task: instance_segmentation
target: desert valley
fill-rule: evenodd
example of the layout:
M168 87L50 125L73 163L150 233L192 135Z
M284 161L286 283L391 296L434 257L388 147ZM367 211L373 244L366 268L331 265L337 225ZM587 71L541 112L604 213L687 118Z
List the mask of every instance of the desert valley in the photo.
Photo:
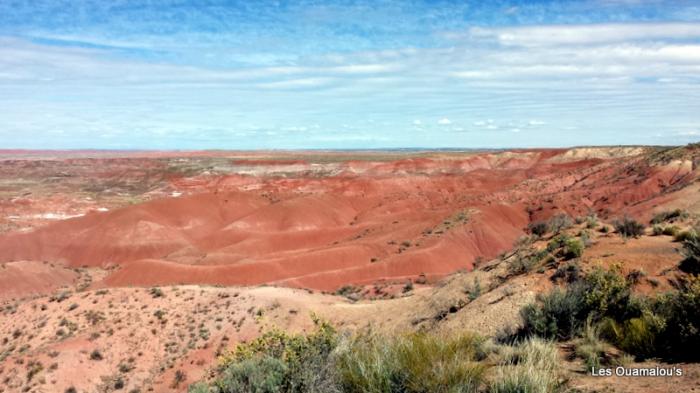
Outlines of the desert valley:
M342 336L369 331L383 335L472 333L488 341L482 345L483 380L472 391L496 391L492 381L505 370L506 336L521 329L547 337L549 329L532 323L524 309L542 303L550 291L613 272L624 278L625 296L654 298L673 291L697 295L697 260L689 253L700 216L700 146L675 147L595 147L476 151L190 151L186 152L90 151L0 151L0 392L182 392L214 386L221 373L220 363L244 344L271 332L310 334L327 323ZM678 359L640 350L623 340L599 340L593 355L585 351L586 334L566 335L560 327L550 338L561 363L551 383L562 391L687 392L700 390L700 368L692 356ZM649 378L597 377L588 372L590 366L681 367L683 376ZM685 332L688 346L698 343L698 332ZM686 317L696 329L697 308ZM620 330L636 323L620 319Z

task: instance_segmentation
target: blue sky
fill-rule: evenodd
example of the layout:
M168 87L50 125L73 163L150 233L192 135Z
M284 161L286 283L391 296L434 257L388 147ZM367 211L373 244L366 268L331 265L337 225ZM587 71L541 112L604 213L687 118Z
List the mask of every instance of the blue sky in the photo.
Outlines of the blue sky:
M1 0L0 15L0 148L211 149L446 147L542 147L619 144L682 144L700 140L700 1L591 0L571 1L160 1Z

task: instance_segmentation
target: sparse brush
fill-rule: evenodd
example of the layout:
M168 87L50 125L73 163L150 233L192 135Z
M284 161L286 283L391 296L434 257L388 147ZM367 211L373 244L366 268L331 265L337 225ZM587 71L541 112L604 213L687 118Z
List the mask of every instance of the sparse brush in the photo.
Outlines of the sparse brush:
M619 272L619 268L614 267L609 270L595 269L583 278L570 285L564 290L556 288L547 294L538 295L538 303L528 305L521 310L523 325L520 335L535 335L547 338L568 339L574 337L582 327L584 322L589 318L596 322L607 315L623 315L630 302L630 285Z
M634 269L627 273L626 278L628 282L632 285L636 285L640 283L642 278L646 277L646 275L647 275L645 271L641 269Z
M389 338L383 338L372 335L362 335L348 341L340 348L338 363L340 371L342 391L350 393L373 392L377 393L390 392L428 392L459 393L476 392L482 380L484 366L477 362L483 355L481 348L482 339L472 335L442 336L424 333L413 333Z
M614 221L613 225L615 229L622 237L627 238L638 238L644 234L644 225L629 217L625 216L624 218Z
M564 230L569 228L573 226L573 222L570 216L566 214L562 213L563 214L558 214L554 216L549 220L548 224L550 229L552 233L557 234L561 233Z
M551 277L551 280L555 282L559 281L563 281L567 283L571 283L575 282L579 280L581 276L581 269L579 263L576 261L572 261L558 267Z
M591 229L595 229L598 225L598 219L596 215L594 214L592 214L586 217L586 228Z
M532 271L539 261L537 259L530 256L517 255L508 262L508 267L509 273L515 275L524 274L528 272Z
M658 224L669 221L673 222L679 220L684 220L688 218L690 214L686 211L681 209L677 209L670 211L664 211L657 214L651 219L650 224Z

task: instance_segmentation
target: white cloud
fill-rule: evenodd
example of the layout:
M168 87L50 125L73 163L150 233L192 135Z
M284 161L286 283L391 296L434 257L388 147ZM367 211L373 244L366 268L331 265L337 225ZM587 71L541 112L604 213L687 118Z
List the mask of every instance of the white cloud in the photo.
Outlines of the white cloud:
M414 120L413 121L413 125L417 126L421 126L422 125L422 121L418 119Z
M311 88L329 85L334 80L330 78L319 77L317 78L305 78L285 80L273 82L258 84L257 86L264 89L288 89Z
M372 74L392 72L396 71L399 68L395 65L391 64L357 64L353 65L341 66L327 68L327 71L338 73L355 74Z
M466 33L452 33L449 37L458 38L484 39L495 40L503 45L530 46L574 44L595 44L615 42L627 42L637 40L670 39L691 39L700 37L700 25L693 23L677 23L641 23L619 24L577 25L562 25L492 28L484 28L476 27L471 29Z
M452 123L448 118L443 118L439 120L438 119L438 124L441 125L448 125Z

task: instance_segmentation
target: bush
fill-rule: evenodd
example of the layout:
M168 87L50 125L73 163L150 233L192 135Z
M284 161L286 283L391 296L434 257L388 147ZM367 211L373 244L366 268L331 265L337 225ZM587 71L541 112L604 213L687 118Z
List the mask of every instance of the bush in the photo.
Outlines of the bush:
M672 236L675 238L678 234L680 232L680 228L674 225L670 225L672 226L667 226L663 228L663 235Z
M594 214L593 214L586 217L586 228L591 229L595 229L598 225L598 219L596 215Z
M415 333L388 337L367 333L349 337L339 337L329 325L317 321L317 330L306 336L292 336L277 332L269 332L247 344L241 344L231 353L223 357L218 370L218 377L211 383L198 383L189 388L190 393L225 393L242 392L265 393L271 392L328 393L338 392L415 393L431 392L460 393L476 392L482 384L484 366L478 362L485 357L482 347L483 340L477 336L467 334L446 336L424 333Z
M249 343L240 344L233 352L223 356L220 366L223 376L216 385L223 392L236 392L249 390L227 390L222 388L228 386L247 386L251 388L258 385L260 389L266 389L274 384L276 390L257 390L261 392L332 392L335 388L334 365L329 356L337 344L337 335L332 326L315 318L316 330L308 335L290 335L277 330L268 332ZM267 369L271 374L268 379L263 372L254 379L247 378L245 373L257 365Z
M683 242L683 249L682 253L685 259L680 263L679 268L684 272L696 275L700 274L700 239L697 237L693 237Z
M548 242L546 249L548 252L552 252L563 247L570 238L571 237L565 234L561 234L559 235L558 235Z
M90 359L93 360L101 360L103 359L103 355L102 354L98 349L94 349L90 354Z
M530 256L517 255L516 257L508 262L508 270L510 274L514 275L518 275L527 273L533 270L533 268L538 264L539 260Z
M563 214L558 214L554 216L549 220L548 224L550 229L552 233L557 234L561 233L564 230L569 228L573 226L573 222L570 216L562 213Z
M565 241L564 246L563 254L565 259L569 259L578 258L582 256L584 249L584 245L582 241L574 238L570 238Z
M552 281L556 282L562 280L567 283L572 283L579 280L581 276L581 270L579 264L575 262L570 262L560 266L557 269L551 277Z
M618 233L622 236L626 238L638 238L644 234L644 225L628 217L624 217L623 219L614 221L613 225Z
M585 321L589 320L594 324L607 315L626 315L630 299L629 284L616 268L609 270L597 268L580 280L571 285L565 290L556 288L548 294L538 296L538 302L524 307L521 311L523 326L518 334L523 336L534 335L547 338L568 339L573 338L581 329Z
M700 346L700 278L692 276L685 280L681 280L678 285L678 290L662 296L652 304L652 311L663 318L664 322L657 345L657 354L672 360L700 362L700 354L697 350Z
M676 233L674 237L674 241L679 242L685 242L693 239L697 239L698 237L697 232L693 229L690 230L680 231Z
M156 287L152 287L149 291L149 292L153 298L156 298L165 297L165 295L163 291L160 288Z
M653 237L654 236L661 236L663 233L664 232L664 228L662 226L658 225L653 225L652 230Z
M601 325L603 333L609 340L628 353L634 354L637 358L642 359L653 356L657 352L656 345L657 347L656 338L662 328L663 321L652 314L647 312L639 317L631 318L622 322L618 322L611 318L605 319Z
M658 224L669 221L682 220L686 219L690 216L687 211L680 209L676 209L671 211L664 211L657 214L651 219L650 224Z
M533 335L548 338L568 339L574 335L577 328L577 315L580 311L581 307L581 300L579 296L571 296L570 292L556 288L547 295L542 295L538 296L538 304L531 304L526 306L521 310L521 314L524 324L520 333L521 336L528 336Z
M578 235L580 239L583 243L584 248L589 246L593 244L592 236L593 236L590 230L586 229L580 231Z
M466 292L468 295L469 300L472 301L476 300L481 294L482 290L479 278L475 277L473 284L471 287L467 288Z
M227 367L216 385L220 392L276 393L284 391L284 386L288 369L283 361L266 355L261 355L233 363Z
M528 231L532 234L537 236L540 237L547 233L549 227L547 223L540 221L528 224Z
M583 331L583 327L599 324L602 336L625 351L641 359L655 357L676 361L700 361L700 354L694 348L700 347L700 278L692 275L684 279L678 279L676 283L677 290L655 297L631 297L630 292L630 282L619 273L619 269L614 268L609 270L597 269L564 290L556 288L547 295L539 295L537 303L528 305L521 310L524 325L514 337L521 337L531 335L566 340L574 337ZM590 347L581 350L588 351Z

